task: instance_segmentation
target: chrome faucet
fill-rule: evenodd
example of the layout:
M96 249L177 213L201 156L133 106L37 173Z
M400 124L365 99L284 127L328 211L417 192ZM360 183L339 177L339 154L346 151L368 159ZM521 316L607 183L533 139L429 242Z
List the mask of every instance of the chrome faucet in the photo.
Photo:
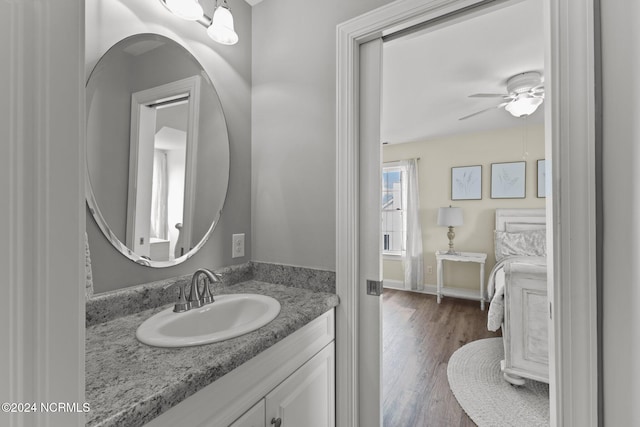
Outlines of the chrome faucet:
M193 274L188 301L191 308L198 308L204 305L214 302L214 299L209 285L220 280L219 276L207 269L199 269ZM205 275L204 284L201 293L199 285L199 280L202 275Z
M199 269L193 274L188 297L187 298L185 290L187 283L183 283L179 285L180 291L178 300L175 305L173 311L178 313L187 311L193 308L198 308L210 303L214 302L214 298L211 292L210 285L211 284L222 281L220 275L207 269ZM201 291L199 285L200 277L204 274L204 285ZM166 289L177 284L178 283L174 283L164 288Z

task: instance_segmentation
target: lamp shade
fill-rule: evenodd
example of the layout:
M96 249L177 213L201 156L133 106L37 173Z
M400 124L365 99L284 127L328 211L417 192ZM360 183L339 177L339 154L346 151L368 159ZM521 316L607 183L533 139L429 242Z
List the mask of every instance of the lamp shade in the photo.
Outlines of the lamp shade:
M459 226L463 225L462 209L455 207L440 207L438 210L438 215L437 222L439 226Z
M238 42L238 36L234 29L234 22L231 12L224 1L222 5L217 7L214 13L211 24L207 30L207 34L216 42L227 45L232 45Z

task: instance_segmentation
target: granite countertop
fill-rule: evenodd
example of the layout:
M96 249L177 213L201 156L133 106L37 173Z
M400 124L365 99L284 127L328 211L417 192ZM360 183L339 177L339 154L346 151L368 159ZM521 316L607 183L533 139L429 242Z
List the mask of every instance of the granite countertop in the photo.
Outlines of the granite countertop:
M91 406L91 410L87 415L87 426L141 426L289 335L338 304L338 297L334 294L251 280L222 288L215 294L252 293L275 297L281 303L281 310L276 319L254 332L221 342L200 346L180 348L157 348L141 344L135 337L136 328L150 316L170 306L166 305L115 319L107 322L88 327L86 331L86 400Z

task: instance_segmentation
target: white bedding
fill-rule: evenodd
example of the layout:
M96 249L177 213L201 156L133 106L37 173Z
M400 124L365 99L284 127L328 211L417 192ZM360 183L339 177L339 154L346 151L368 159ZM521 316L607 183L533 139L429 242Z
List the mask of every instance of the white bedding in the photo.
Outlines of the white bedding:
M504 299L505 275L504 269L505 265L511 262L523 262L538 265L546 265L546 258L534 256L510 256L503 259L496 264L490 273L488 283L488 294L491 299L488 314L487 328L491 331L496 331L501 327L504 317Z

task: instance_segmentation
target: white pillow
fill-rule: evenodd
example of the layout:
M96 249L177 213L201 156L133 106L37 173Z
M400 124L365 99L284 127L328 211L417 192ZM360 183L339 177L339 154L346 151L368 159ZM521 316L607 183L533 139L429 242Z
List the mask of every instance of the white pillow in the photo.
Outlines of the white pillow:
M530 230L532 231L510 232L495 231L495 250L496 262L508 256L546 256L546 230Z

